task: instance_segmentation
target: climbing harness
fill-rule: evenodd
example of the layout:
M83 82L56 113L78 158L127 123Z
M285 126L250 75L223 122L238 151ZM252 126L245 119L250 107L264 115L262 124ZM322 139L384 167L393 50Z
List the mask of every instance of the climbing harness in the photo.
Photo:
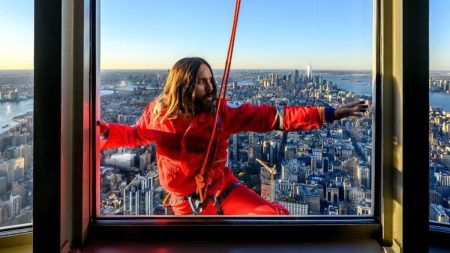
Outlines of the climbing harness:
M217 214L219 215L223 215L223 211L221 205L221 204L225 198L229 195L232 190L241 184L242 183L236 182L232 183L227 189L220 194L220 196L208 196L206 200L212 201L212 203L216 206ZM193 216L194 215L200 215L206 205L207 201L201 202L200 201L199 196L196 194L192 194L185 197L185 199L189 204L191 208Z

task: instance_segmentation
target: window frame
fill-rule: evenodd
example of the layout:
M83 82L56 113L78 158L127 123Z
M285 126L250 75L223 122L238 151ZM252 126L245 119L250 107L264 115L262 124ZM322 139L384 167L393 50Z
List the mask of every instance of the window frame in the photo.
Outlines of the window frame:
M398 139L400 152L403 152L401 176L395 171L394 178L402 181L402 189L397 189L395 195L401 190L403 194L398 200L402 205L403 228L402 232L403 252L428 252L429 230L429 159L429 92L428 88L429 72L429 0L423 0L416 3L409 1L403 1L402 16L402 44L403 48L402 61L402 88L400 101L402 108L401 116L403 121L400 127L402 136ZM416 169L411 168L424 168L423 171ZM415 208L422 205L427 208ZM397 141L394 139L394 147Z
M60 235L62 223L60 208L48 208L52 207L61 207L61 156L61 134L62 68L62 1L54 0L47 1L35 1L34 80L34 112L33 183L33 252L60 252Z
M381 143L381 108L374 103L373 105L375 109L373 119L373 137L374 147L372 152L374 159L372 173L374 201L374 217L352 216L340 216L336 217L322 216L312 216L300 217L296 216L268 217L230 217L224 216L204 217L176 217L178 218L160 216L151 218L144 216L128 217L124 216L116 217L97 217L98 207L95 202L99 193L92 193L94 210L90 229L96 231L94 237L107 234L113 237L117 229L127 231L131 229L142 231L138 234L147 234L154 230L163 230L161 224L170 227L182 226L192 228L194 232L198 227L214 225L222 228L230 225L244 228L256 226L260 229L265 226L284 228L294 226L305 228L305 236L313 231L323 232L333 229L347 236L356 230L368 237L374 237L381 229L380 220L381 198L381 146L375 143ZM91 63L92 78L96 83L91 84L95 105L91 106L96 110L92 113L97 117L92 122L100 118L99 89L100 85L99 78L100 73L99 62L99 36L98 32L100 23L100 0L95 0L90 3L95 14L91 20L92 29L91 38L96 40L91 43L98 46L93 48ZM381 90L380 65L380 12L380 0L373 0L373 30L374 34L373 39L373 78L372 85L373 89L372 100L376 102ZM95 170L91 172L95 183L99 183ZM94 138L90 144L98 149L97 143ZM100 161L96 161L92 168L98 168ZM115 232L108 233L112 227Z
M429 230L430 244L438 246L446 246L450 237L450 223L446 223L438 222L434 220L430 220L428 216L429 222ZM427 84L427 89L428 91L429 87ZM432 1L433 0L428 0L428 2ZM430 72L430 70L428 67L428 71ZM429 165L427 168L428 168L429 171Z
M424 164L428 167L428 138L414 138L423 134L428 137L428 103L420 103L413 109L400 107L401 111L393 112L392 107L399 92L402 97L402 102L422 98L428 87L424 88L395 90L393 82L400 82L400 86L407 81L428 79L428 29L419 26L428 23L428 1L404 2L400 9L395 9L391 0L374 0L376 61L376 88L374 101L379 105L375 107L375 131L374 160L375 192L374 219L328 219L315 220L310 217L284 217L280 219L247 217L240 220L224 218L216 219L180 217L175 220L165 219L151 220L145 217L110 219L99 219L96 215L96 196L93 185L98 179L95 174L96 162L95 153L91 152L87 163L73 175L84 183L73 185L74 206L82 207L73 214L78 217L62 222L60 209L47 207L61 205L60 171L56 168L61 166L60 141L64 133L60 133L61 119L61 42L61 0L46 1L36 1L35 69L35 138L41 141L35 143L35 154L36 186L41 191L34 191L35 200L33 249L37 252L52 252L60 249L60 228L66 222L74 226L72 239L75 247L96 239L150 239L191 240L200 239L194 235L202 234L202 240L220 240L216 235L226 235L227 240L244 240L237 236L236 229L247 234L246 240L268 240L272 242L287 239L300 240L292 237L293 233L305 239L346 237L355 238L373 238L388 247L393 243L393 213L392 201L400 200L403 207L402 214L403 248L407 250L428 248L428 240L416 240L428 236L423 227L428 231L428 211L415 212L415 206L428 203L428 183L428 170L403 170L403 176L394 171L395 151L393 140L395 127L404 132L405 140L401 159L410 158L405 165ZM88 71L83 66L78 74L89 74L89 86L88 106L84 108L84 97L77 97L73 125L88 123L88 142L91 147L95 147L98 133L94 123L99 114L98 101L99 74L98 59L99 0L84 0L82 4L87 5L87 21L81 13L86 7L78 9L76 24L81 22L83 29L90 29L89 36L83 36L81 48L79 40L75 39L75 45L86 51L85 43L89 42L89 57L78 55L74 57L82 57L84 66L89 65ZM74 146L74 160L83 158L83 145ZM73 136L86 136L79 132L87 130L79 125ZM402 193L395 192L396 180L401 180ZM47 91L54 96L50 101L45 101ZM401 35L395 34L396 24L400 27ZM413 131L406 129L411 124L415 126ZM392 66L400 64L400 71ZM420 119L426 123L415 125ZM57 218L53 224L46 221ZM402 36L400 42L396 41L397 36ZM399 72L401 80L395 80ZM393 20L401 19L400 25ZM85 89L83 85L74 89ZM57 111L56 115L48 116ZM49 189L53 194L47 194ZM75 37L81 36L79 32Z

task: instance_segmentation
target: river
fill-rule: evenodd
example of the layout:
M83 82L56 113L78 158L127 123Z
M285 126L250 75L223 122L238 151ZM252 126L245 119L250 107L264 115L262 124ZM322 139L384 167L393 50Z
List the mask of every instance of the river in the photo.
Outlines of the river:
M33 111L33 99L26 99L28 100L24 100L15 102L0 102L0 133L2 133L6 131L12 127L13 126L17 124L13 119L14 117L25 114L28 112Z

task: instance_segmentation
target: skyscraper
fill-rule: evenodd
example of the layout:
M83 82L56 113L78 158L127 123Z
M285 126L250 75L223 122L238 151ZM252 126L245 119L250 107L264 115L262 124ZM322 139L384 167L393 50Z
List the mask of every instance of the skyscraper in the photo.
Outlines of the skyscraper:
M10 196L10 212L11 218L13 218L18 215L19 215L21 208L21 203L22 201L20 195L16 193L11 193Z
M307 80L308 82L312 80L312 67L310 63L307 67Z
M124 212L125 215L150 215L154 213L156 206L156 199L155 197L156 189L159 185L159 176L157 172L151 172L145 176L136 175L132 182L126 186L123 190L123 194Z
M262 178L261 181L261 197L271 202L275 201L276 199L276 181L274 180L267 180Z

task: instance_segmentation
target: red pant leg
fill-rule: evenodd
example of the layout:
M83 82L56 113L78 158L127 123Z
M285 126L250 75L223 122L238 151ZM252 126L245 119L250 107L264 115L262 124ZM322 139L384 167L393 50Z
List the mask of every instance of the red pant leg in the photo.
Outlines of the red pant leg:
M241 184L234 188L225 198L221 203L221 207L224 215L289 215L289 211L282 205L274 202L269 202L257 194L246 186Z
M282 205L274 202L270 203L257 194L252 190L241 184L235 187L223 200L221 204L221 208L224 215L289 215L289 211ZM176 215L188 215L193 213L187 201L181 201L172 207ZM207 200L201 215L217 215L217 207L211 200Z

